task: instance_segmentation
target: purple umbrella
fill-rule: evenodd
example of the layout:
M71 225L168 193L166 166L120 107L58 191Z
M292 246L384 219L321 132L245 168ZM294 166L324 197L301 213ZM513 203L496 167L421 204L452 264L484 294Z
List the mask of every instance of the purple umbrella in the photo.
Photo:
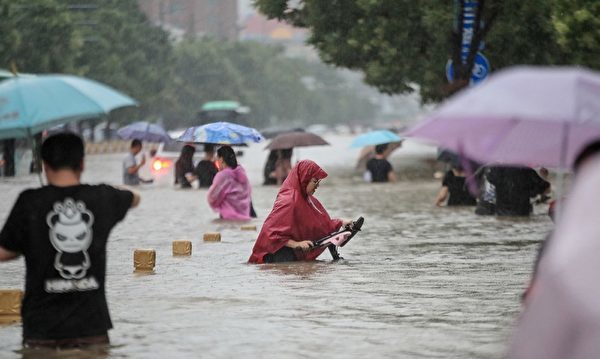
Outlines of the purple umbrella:
M497 162L510 164L535 165L557 168L569 168L577 153L588 143L600 137L600 73L576 67L542 67L520 66L500 72L481 85L470 88L450 98L429 116L427 120L418 124L408 131L406 135L434 141L440 146L484 163Z
M126 139L138 139L143 141L154 142L167 142L172 141L170 137L167 133L161 126L143 121L139 121L123 127L118 130L117 133L121 138Z

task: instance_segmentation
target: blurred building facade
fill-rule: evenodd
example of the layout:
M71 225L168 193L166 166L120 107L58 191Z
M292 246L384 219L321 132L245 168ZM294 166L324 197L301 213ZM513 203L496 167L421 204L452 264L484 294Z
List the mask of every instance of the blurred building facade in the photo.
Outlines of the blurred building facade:
M152 22L162 27L176 37L185 35L200 36L209 36L221 39L234 41L238 39L238 0L137 0L140 8Z
M282 46L285 50L286 55L290 57L301 58L310 61L320 61L316 52L311 46L307 46L305 42L309 35L309 31L306 29L294 27L284 22L273 19L268 19L263 15L256 12L253 12L246 15L241 21L239 38L243 41L255 41L268 44L276 44Z

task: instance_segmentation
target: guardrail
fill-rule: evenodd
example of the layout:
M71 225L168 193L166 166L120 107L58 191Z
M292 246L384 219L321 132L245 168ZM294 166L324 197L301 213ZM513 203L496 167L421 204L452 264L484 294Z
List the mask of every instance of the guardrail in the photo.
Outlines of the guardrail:
M129 150L131 142L130 140L112 140L114 141L92 142L86 142L85 153L88 154L96 154L113 153L126 152Z

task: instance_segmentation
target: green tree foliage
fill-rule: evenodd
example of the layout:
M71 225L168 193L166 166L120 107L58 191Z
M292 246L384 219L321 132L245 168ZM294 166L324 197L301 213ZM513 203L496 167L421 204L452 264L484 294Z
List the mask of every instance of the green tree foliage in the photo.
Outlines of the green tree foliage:
M81 45L73 20L64 3L57 0L38 0L34 1L22 0L0 0L0 67L10 67L15 65L19 72L70 72L74 70L74 63Z
M315 46L323 60L337 66L364 71L366 82L387 93L411 92L417 84L424 100L439 100L452 92L453 88L447 85L444 68L448 59L457 58L460 42L460 17L462 0L428 1L396 0L307 0L297 1L275 0L255 0L255 4L259 10L270 18L283 19L295 25L308 27L312 32L308 42ZM497 69L516 64L586 64L597 69L598 53L598 1L538 0L479 0L479 16L483 25L480 29L480 34L474 37L471 48L473 57L481 39L486 45L483 51L490 61L492 68ZM457 78L467 78L470 72L468 65L466 71L457 70ZM563 4L563 11L556 13L555 1ZM558 33L555 23L563 27L563 31Z
M557 4L555 8L554 19L555 26L558 32L558 42L564 55L562 61L568 63L583 65L596 69L600 69L600 2L596 0L556 0Z
M78 10L73 8L72 12L80 25L78 29L84 40L81 53L76 62L79 74L110 85L141 101L139 115L143 117L159 117L161 109L164 105L161 95L170 77L170 64L172 60L172 49L167 33L149 23L146 18L139 10L136 0L85 0L87 9ZM71 1L73 7L82 1ZM131 115L129 111L124 116Z
M151 24L139 9L136 0L35 0L0 0L0 67L10 68L13 61L20 72L41 73L71 73L88 77L107 84L136 98L140 104L139 109L120 110L111 114L110 120L125 123L141 118L149 120L162 119L170 128L194 124L198 112L204 102L218 100L236 100L252 109L250 123L259 127L282 121L295 121L299 123L329 123L364 120L373 117L374 107L369 101L358 97L332 69L323 65L285 57L281 48L253 43L225 42L207 38L190 38L174 45L165 31Z
M177 124L193 124L202 103L214 100L236 100L251 108L250 123L255 126L260 127L283 121L293 121L301 123L332 123L370 119L374 114L374 107L369 101L360 98L350 89L344 88L345 83L334 70L321 64L311 64L302 60L285 58L281 49L256 43L224 42L208 39L187 39L175 47L174 73L166 94L171 104L165 118L170 126Z

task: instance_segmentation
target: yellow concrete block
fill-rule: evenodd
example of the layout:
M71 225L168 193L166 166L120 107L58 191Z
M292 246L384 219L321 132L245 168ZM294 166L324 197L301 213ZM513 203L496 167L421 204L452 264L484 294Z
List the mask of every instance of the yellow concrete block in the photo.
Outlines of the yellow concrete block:
M13 289L0 289L0 324L5 324L17 322L21 321L20 309L21 311L21 304L23 293L21 290Z
M256 231L257 229L256 225L243 225L242 227L241 225L241 230L248 231Z
M188 256L192 254L192 242L188 240L176 240L172 242L172 247L173 255L186 256Z
M154 249L136 249L134 252L134 267L136 272L150 272L154 270L156 259L156 253Z
M206 241L221 241L221 234L218 232L206 232L208 233L204 233L203 240Z

